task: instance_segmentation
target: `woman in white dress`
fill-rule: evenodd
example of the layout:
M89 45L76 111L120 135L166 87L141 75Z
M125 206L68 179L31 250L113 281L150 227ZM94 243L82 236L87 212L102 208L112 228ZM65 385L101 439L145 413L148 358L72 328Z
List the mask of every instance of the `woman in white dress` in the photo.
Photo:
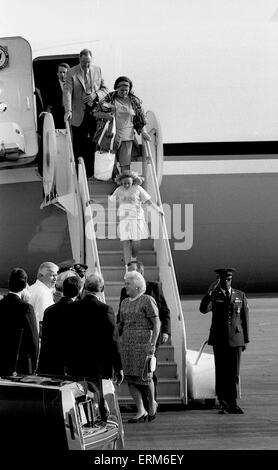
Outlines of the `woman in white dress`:
M140 240L148 238L149 234L142 204L146 203L154 207L159 213L163 214L163 210L154 203L151 199L151 197L141 186L143 178L133 171L127 170L116 177L116 182L119 186L110 197L110 200L114 202L118 202L119 206L118 213L119 217L118 234L120 239L123 243L124 260L126 265L131 261L135 261L140 247Z

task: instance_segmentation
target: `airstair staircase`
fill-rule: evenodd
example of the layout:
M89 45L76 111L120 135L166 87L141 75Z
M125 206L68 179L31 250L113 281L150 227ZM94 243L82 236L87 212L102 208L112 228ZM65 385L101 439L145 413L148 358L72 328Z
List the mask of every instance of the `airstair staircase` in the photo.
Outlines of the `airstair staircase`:
M119 239L98 238L98 229L96 234L98 250L102 274L105 281L105 299L107 304L111 305L116 315L119 308L120 291L124 284L124 273L125 275L122 247ZM158 380L157 394L159 403L173 403L180 402L180 381L177 375L177 365L174 359L174 347L169 340L166 345L161 345L158 350L157 361L157 369L156 373ZM111 224L117 224L115 220L109 224L107 195L111 194L117 186L112 182L99 182L95 180L88 180L90 196L93 201L91 205L93 211L96 204L105 208L105 230L100 230L101 234L107 236L110 227L110 234L116 233L115 227L111 227ZM139 259L143 262L145 270L144 274L146 279L155 281L159 281L159 269L156 262L156 254L154 250L154 245L152 239L141 241L141 247ZM129 394L127 384L123 383L117 391L120 404L126 404L134 402Z
M52 116L48 112L44 119L44 181L45 199L41 207L54 204L66 211L73 257L78 262L85 262L91 272L97 270L102 273L105 283L104 301L113 307L115 314L118 313L120 293L124 283L124 264L121 243L116 234L117 219L116 212L108 198L116 187L114 182L101 182L92 178L87 181L83 159L79 157L78 178L76 173L69 127L65 131L55 130ZM157 221L158 236L141 242L140 259L144 263L146 280L161 280L164 295L171 314L171 336L167 343L159 347L157 354L157 367L156 374L158 378L157 399L159 403L187 403L186 362L186 343L184 322L164 216L159 215ZM161 152L162 141L158 139L159 125L150 111L148 132L152 135L152 144L142 143L142 156L138 161L132 162L132 167L145 177L144 187L151 195L153 201L160 205L159 180L162 174ZM127 384L123 383L117 390L120 404L134 403L129 393Z

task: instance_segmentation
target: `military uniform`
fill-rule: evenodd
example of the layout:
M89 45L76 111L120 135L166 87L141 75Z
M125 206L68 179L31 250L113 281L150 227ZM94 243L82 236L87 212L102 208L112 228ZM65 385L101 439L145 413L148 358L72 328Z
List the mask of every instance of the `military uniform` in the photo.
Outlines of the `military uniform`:
M248 306L245 294L241 291L230 288L230 293L226 292L219 284L213 291L209 291L203 298L200 305L200 313L206 313L212 310L212 320L208 343L213 346L215 362L216 388L216 394L221 405L225 404L229 408L237 408L236 401L239 396L239 376L241 353L245 346L249 342L248 323Z

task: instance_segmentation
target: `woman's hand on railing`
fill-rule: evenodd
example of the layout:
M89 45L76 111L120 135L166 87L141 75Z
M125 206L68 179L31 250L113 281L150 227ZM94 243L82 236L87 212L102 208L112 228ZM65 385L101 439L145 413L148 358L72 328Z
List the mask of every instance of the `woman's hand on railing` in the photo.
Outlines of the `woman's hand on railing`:
M142 138L145 140L150 142L151 141L151 137L146 131L142 131Z
M64 120L66 122L72 118L72 113L71 111L67 111L66 113L65 111Z

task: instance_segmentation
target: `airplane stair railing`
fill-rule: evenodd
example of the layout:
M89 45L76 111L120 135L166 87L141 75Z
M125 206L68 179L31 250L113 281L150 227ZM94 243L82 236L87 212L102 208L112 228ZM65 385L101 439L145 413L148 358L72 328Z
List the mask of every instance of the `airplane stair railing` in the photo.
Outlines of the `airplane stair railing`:
M78 174L79 190L81 199L83 218L83 224L85 236L85 248L84 246L85 256L84 254L85 263L88 267L89 272L97 271L101 275L101 269L98 252L95 230L94 229L94 223L90 201L90 197L87 179L85 166L83 158L79 156L78 161ZM105 302L105 296L103 291L102 296L102 301Z
M154 247L157 257L157 262L159 269L159 275L162 285L165 298L171 313L171 338L175 351L175 360L177 364L177 371L181 384L180 397L184 403L187 403L187 387L186 364L186 334L182 308L177 284L171 250L169 242L166 223L165 216L150 209L151 219L151 230L154 241ZM143 163L146 189L151 196L153 201L160 206L162 205L158 182L149 141L142 141L144 158Z
M41 205L41 209L52 204L58 207L66 212L73 258L78 262L82 262L84 257L84 240L81 215L82 217L81 202L78 187L71 140L67 130L55 130L54 120L51 113L44 113L43 130L43 177L44 199Z
M84 263L88 265L88 274L97 271L101 273L93 221L89 200L89 193L84 163L82 158L79 159L79 179L77 176L69 124L66 122L66 130L55 130L54 122L51 113L45 113L43 129L43 174L44 200L40 208L53 204L66 212L73 259L78 263Z

